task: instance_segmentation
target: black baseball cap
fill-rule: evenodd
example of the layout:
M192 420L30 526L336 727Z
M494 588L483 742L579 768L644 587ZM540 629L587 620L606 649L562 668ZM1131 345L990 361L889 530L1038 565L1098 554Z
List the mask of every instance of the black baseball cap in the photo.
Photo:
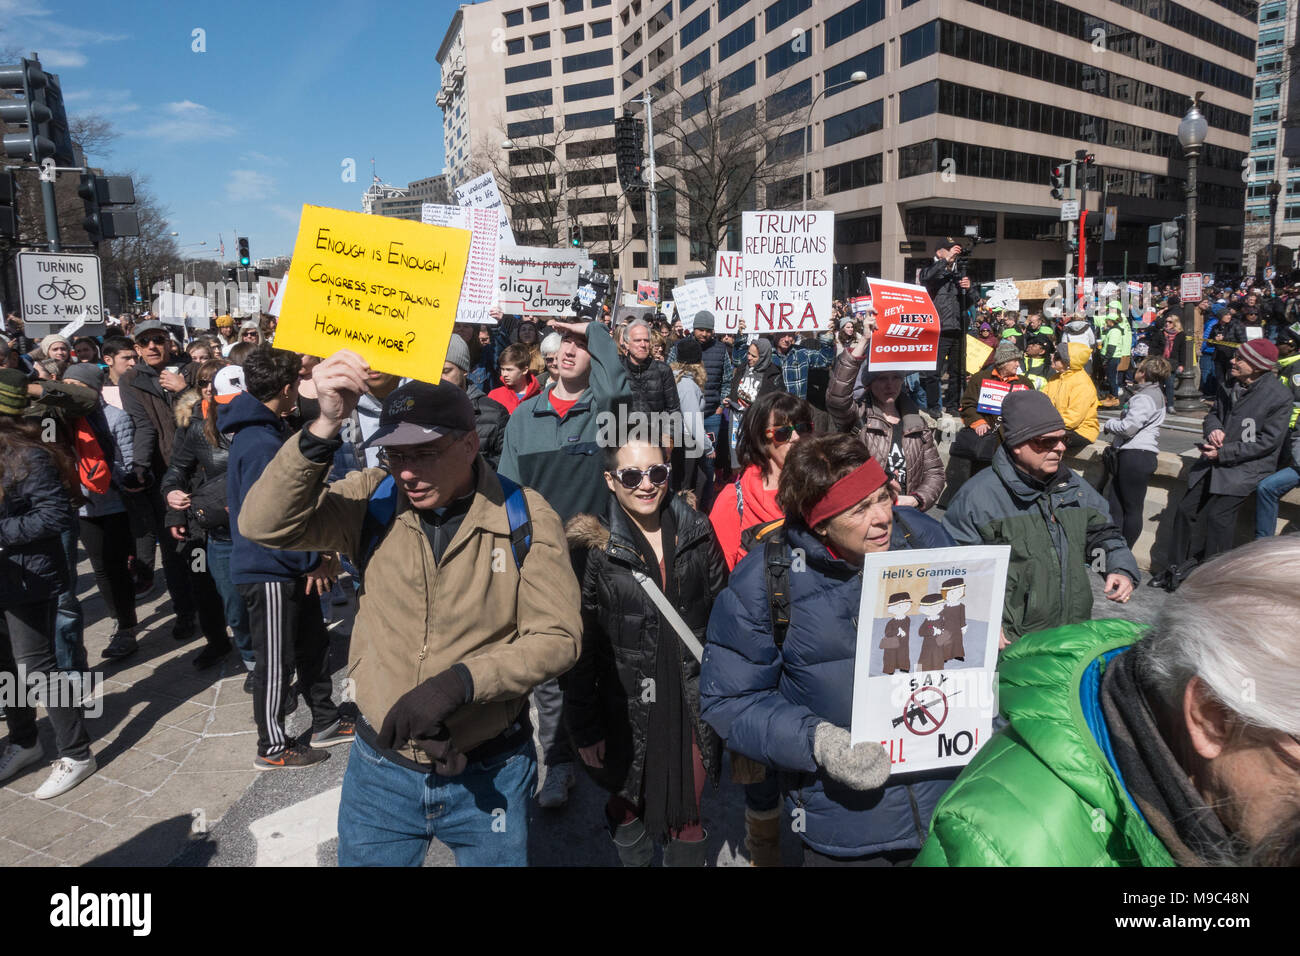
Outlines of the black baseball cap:
M474 410L466 391L458 386L446 382L436 385L420 382L408 382L390 394L381 408L378 431L366 442L367 446L396 446L426 444L451 433L464 433L475 429L476 423Z

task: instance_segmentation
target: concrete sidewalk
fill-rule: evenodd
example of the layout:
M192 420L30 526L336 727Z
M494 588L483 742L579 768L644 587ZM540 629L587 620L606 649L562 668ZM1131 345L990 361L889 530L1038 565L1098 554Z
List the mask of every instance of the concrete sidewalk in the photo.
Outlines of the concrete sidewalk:
M233 650L221 666L200 672L190 662L205 645L201 638L182 643L173 640L171 606L159 569L154 590L139 604L139 651L121 662L107 662L101 656L113 629L86 562L80 566L79 594L87 623L85 640L92 673L103 680L100 715L86 721L99 771L68 793L44 802L31 796L44 780L56 755L52 730L43 710L37 711L46 759L22 771L0 788L0 865L165 865L217 822L259 775L251 766L257 750L251 696L242 690L245 670ZM346 622L331 629L331 671L340 672L346 660ZM300 733L310 724L309 711L303 702L288 721L290 732Z

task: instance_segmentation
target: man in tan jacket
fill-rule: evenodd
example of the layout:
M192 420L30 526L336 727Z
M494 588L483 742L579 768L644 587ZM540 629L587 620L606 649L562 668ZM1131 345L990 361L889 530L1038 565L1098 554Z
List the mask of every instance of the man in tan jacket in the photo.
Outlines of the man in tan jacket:
M351 641L347 687L360 712L342 792L339 817L339 865L421 865L433 836L453 847L459 865L527 865L527 802L538 777L526 696L535 685L566 672L578 659L581 643L580 600L560 520L540 494L501 481L480 456L473 409L462 388L410 381L386 397L372 442L383 449L389 470L367 468L325 485L340 431L366 387L367 363L356 353L342 349L313 370L321 415L281 449L243 502L238 528L248 538L274 548L343 551L363 570L364 582ZM522 495L528 523L521 528L507 505Z

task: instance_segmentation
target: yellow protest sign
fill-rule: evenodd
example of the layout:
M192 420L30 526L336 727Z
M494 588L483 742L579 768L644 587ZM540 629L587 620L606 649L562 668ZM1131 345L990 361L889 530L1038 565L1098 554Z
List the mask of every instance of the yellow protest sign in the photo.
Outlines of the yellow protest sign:
M971 375L978 373L984 365L994 349L974 336L966 335L966 372Z
M438 384L452 331L471 240L470 230L427 225L411 221L304 205L275 336L276 347L325 357L344 347L357 352L376 370Z

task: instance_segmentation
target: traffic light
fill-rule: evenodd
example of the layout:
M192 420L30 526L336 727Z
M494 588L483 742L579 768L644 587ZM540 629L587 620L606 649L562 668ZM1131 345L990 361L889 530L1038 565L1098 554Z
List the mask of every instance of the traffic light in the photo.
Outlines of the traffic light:
M15 239L18 235L18 227L16 209L17 191L16 178L11 171L0 170L0 238Z
M53 115L43 99L47 78L37 61L22 59L19 65L0 67L0 89L22 98L0 101L0 119L8 126L19 128L3 136L4 155L12 159L40 164L44 158L52 156L56 153L55 143L48 138L48 128Z
M644 122L636 117L624 116L615 119L615 141L618 179L624 191L629 193L644 190L645 184L642 178L644 126Z
M1176 221L1167 221L1160 224L1159 265L1164 266L1178 266L1180 259L1180 224Z
M1077 163L1084 166L1091 166L1095 164L1095 155L1084 149L1076 150L1075 158Z
M1056 165L1051 168L1051 194L1052 198L1059 201L1064 198L1065 174L1065 166L1061 165Z
M100 240L139 236L138 214L132 209L116 209L103 207L135 205L134 189L130 177L120 176L99 176L92 173L82 173L77 193L83 200L85 215L83 223L91 241L96 243Z
M570 220L569 227L570 242L573 247L578 248L583 245L583 227L581 222L575 217Z
M251 262L249 251L249 240L245 237L237 237L238 258L238 262L241 267L248 267Z

